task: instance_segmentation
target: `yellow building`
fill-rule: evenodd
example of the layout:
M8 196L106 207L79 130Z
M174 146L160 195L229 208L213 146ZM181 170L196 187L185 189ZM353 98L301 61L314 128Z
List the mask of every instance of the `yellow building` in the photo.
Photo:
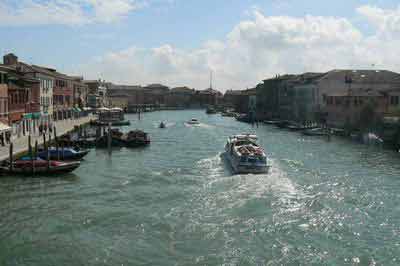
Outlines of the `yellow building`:
M127 110L128 106L128 97L125 95L113 95L112 97L108 97L108 106L111 107L117 107L121 108L125 110Z

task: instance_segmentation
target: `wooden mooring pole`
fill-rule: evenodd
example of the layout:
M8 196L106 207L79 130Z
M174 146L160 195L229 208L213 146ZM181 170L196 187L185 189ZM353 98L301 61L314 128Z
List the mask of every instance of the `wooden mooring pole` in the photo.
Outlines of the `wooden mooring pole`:
M108 131L107 142L107 146L109 155L111 155L112 151L111 146L112 137L111 139L111 123L108 123Z
M49 137L48 142L46 146L47 160L47 171L49 171L50 167L50 157L49 148L51 141L51 135L49 135Z
M10 163L9 168L11 174L13 171L13 144L11 141L9 149L9 159Z
M30 159L30 163L31 163L30 165L32 174L34 173L33 158L32 148L31 141L31 135L28 135L28 152Z

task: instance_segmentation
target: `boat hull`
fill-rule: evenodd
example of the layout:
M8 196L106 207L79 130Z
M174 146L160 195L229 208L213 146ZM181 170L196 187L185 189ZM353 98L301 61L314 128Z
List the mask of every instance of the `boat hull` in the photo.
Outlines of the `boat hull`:
M265 174L269 172L270 166L269 166L265 164L256 164L251 163L241 164L237 158L235 158L228 153L230 152L225 152L225 157L226 159L230 165L234 174Z
M56 166L52 165L50 165L49 169L47 166L47 161L44 165L44 163L37 163L34 168L33 170L30 163L26 163L25 165L14 165L12 173L8 168L4 168L3 167L2 172L6 174L21 175L30 175L28 176L37 175L52 175L69 173L73 171L79 167L81 162L77 161L73 162L63 163Z
M126 120L127 121L115 121L111 122L111 126L129 126L131 124L130 121ZM92 125L99 126L108 126L109 124L109 122L99 121L96 121L92 122Z

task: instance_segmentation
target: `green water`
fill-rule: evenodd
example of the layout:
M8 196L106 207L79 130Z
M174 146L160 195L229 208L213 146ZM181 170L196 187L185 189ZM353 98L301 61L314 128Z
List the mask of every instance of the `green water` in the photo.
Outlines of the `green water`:
M395 153L334 138L330 143L322 138L313 138L263 125L258 128L216 115L207 116L204 111L165 112L145 113L140 122L135 115L126 117L132 120L132 128L141 128L150 133L152 145L143 149L114 149L111 159L104 150L92 150L78 170L71 174L56 178L0 178L0 265L247 265L400 265L400 156ZM256 133L270 156L272 171L267 175L232 175L221 156L227 136L245 132ZM195 116L203 123L199 126L188 126L183 123ZM158 125L161 120L167 121L168 128L159 130Z

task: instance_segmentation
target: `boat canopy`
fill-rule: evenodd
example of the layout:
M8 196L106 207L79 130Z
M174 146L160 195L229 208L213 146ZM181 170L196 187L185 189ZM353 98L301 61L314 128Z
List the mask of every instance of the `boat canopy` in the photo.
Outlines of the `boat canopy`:
M241 134L239 135L235 135L231 136L231 139L236 139L240 140L245 139L256 140L258 139L257 135L251 134Z

